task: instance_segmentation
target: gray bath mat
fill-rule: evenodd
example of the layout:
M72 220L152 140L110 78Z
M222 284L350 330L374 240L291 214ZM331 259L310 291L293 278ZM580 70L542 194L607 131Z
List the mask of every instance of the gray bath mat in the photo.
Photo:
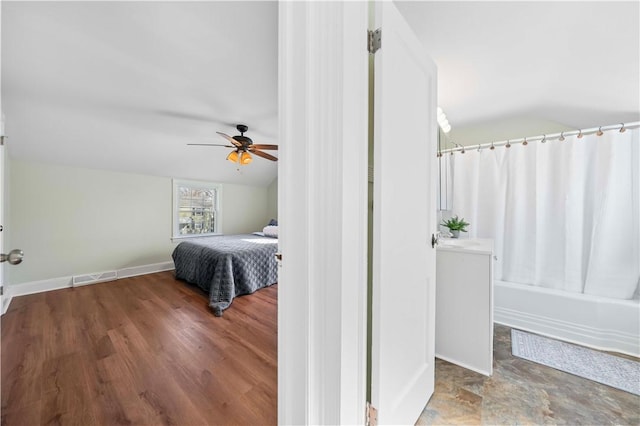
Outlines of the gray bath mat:
M511 329L512 355L544 365L594 381L635 394L640 396L640 362L611 355L587 348L533 334L517 330Z

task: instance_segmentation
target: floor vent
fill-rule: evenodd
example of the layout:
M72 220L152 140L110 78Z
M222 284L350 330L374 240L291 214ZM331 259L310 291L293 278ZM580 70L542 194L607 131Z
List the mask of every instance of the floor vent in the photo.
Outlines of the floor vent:
M72 282L72 286L74 287L92 284L109 281L115 280L118 278L117 271L108 271L99 273L82 275L78 276L73 276Z

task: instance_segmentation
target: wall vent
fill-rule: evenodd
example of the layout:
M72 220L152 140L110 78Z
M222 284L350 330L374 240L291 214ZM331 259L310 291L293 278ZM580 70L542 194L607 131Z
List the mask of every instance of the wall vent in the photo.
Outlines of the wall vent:
M109 281L115 280L118 278L117 271L108 271L104 272L77 276L73 276L72 282L72 286L74 287L92 284Z

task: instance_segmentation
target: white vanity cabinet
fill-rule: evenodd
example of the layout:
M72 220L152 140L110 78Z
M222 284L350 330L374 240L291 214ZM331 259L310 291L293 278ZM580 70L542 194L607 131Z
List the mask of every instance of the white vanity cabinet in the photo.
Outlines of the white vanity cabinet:
M437 357L488 376L492 375L493 357L493 240L485 239L443 239L438 243L436 258L436 318L435 353Z

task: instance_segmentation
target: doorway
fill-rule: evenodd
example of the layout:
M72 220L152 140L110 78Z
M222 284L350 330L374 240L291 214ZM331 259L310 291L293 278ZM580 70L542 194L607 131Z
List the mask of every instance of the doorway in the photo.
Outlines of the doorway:
M369 54L366 48L369 10L366 3L280 4L279 23L280 126L279 203L283 262L279 282L279 422L284 423L363 423L366 398L367 193L368 75ZM425 342L410 363L415 367L432 363L434 347L429 344L433 298L428 296L432 286L428 277L428 258L414 261L403 278L393 277L394 267L406 264L398 254L404 249L420 248L415 253L427 253L431 246L431 231L435 231L435 205L428 207L434 191L435 161L435 75L422 77L410 71L403 80L407 83L403 93L416 101L404 104L427 109L396 113L396 121L381 127L374 181L379 177L375 204L386 206L378 211L377 230L389 240L381 239L374 260L374 284L378 273L378 302L374 292L372 369L373 374L394 375L385 362L404 366L408 364L383 353L395 344L386 340L401 328L391 320L395 316L411 322L413 317L427 330L425 336L396 333L402 342ZM402 311L391 290L393 282L410 282L426 295L417 297L426 308ZM418 180L410 179L410 171L416 171L415 167L404 168L390 159L407 153L403 145L394 146L393 141L425 141L417 151ZM410 244L398 247L384 244L401 239L388 232L392 217L409 225L419 223L417 234L405 235ZM401 219L387 208L401 206L405 196L417 205L425 200L418 210L424 216ZM392 411L402 412L405 401L414 401L405 394L398 402L379 394L379 400L393 408L381 415L382 422L393 422ZM388 96L387 105L376 110L378 115L391 104L392 92L381 88L375 93ZM372 378L372 395L387 384ZM422 139L414 124L426 123L426 139ZM389 37L404 41L402 34L391 30ZM420 386L423 397L429 394L429 386ZM375 337L376 328L388 334ZM377 114L375 123L383 122ZM404 380L412 373L399 376Z

